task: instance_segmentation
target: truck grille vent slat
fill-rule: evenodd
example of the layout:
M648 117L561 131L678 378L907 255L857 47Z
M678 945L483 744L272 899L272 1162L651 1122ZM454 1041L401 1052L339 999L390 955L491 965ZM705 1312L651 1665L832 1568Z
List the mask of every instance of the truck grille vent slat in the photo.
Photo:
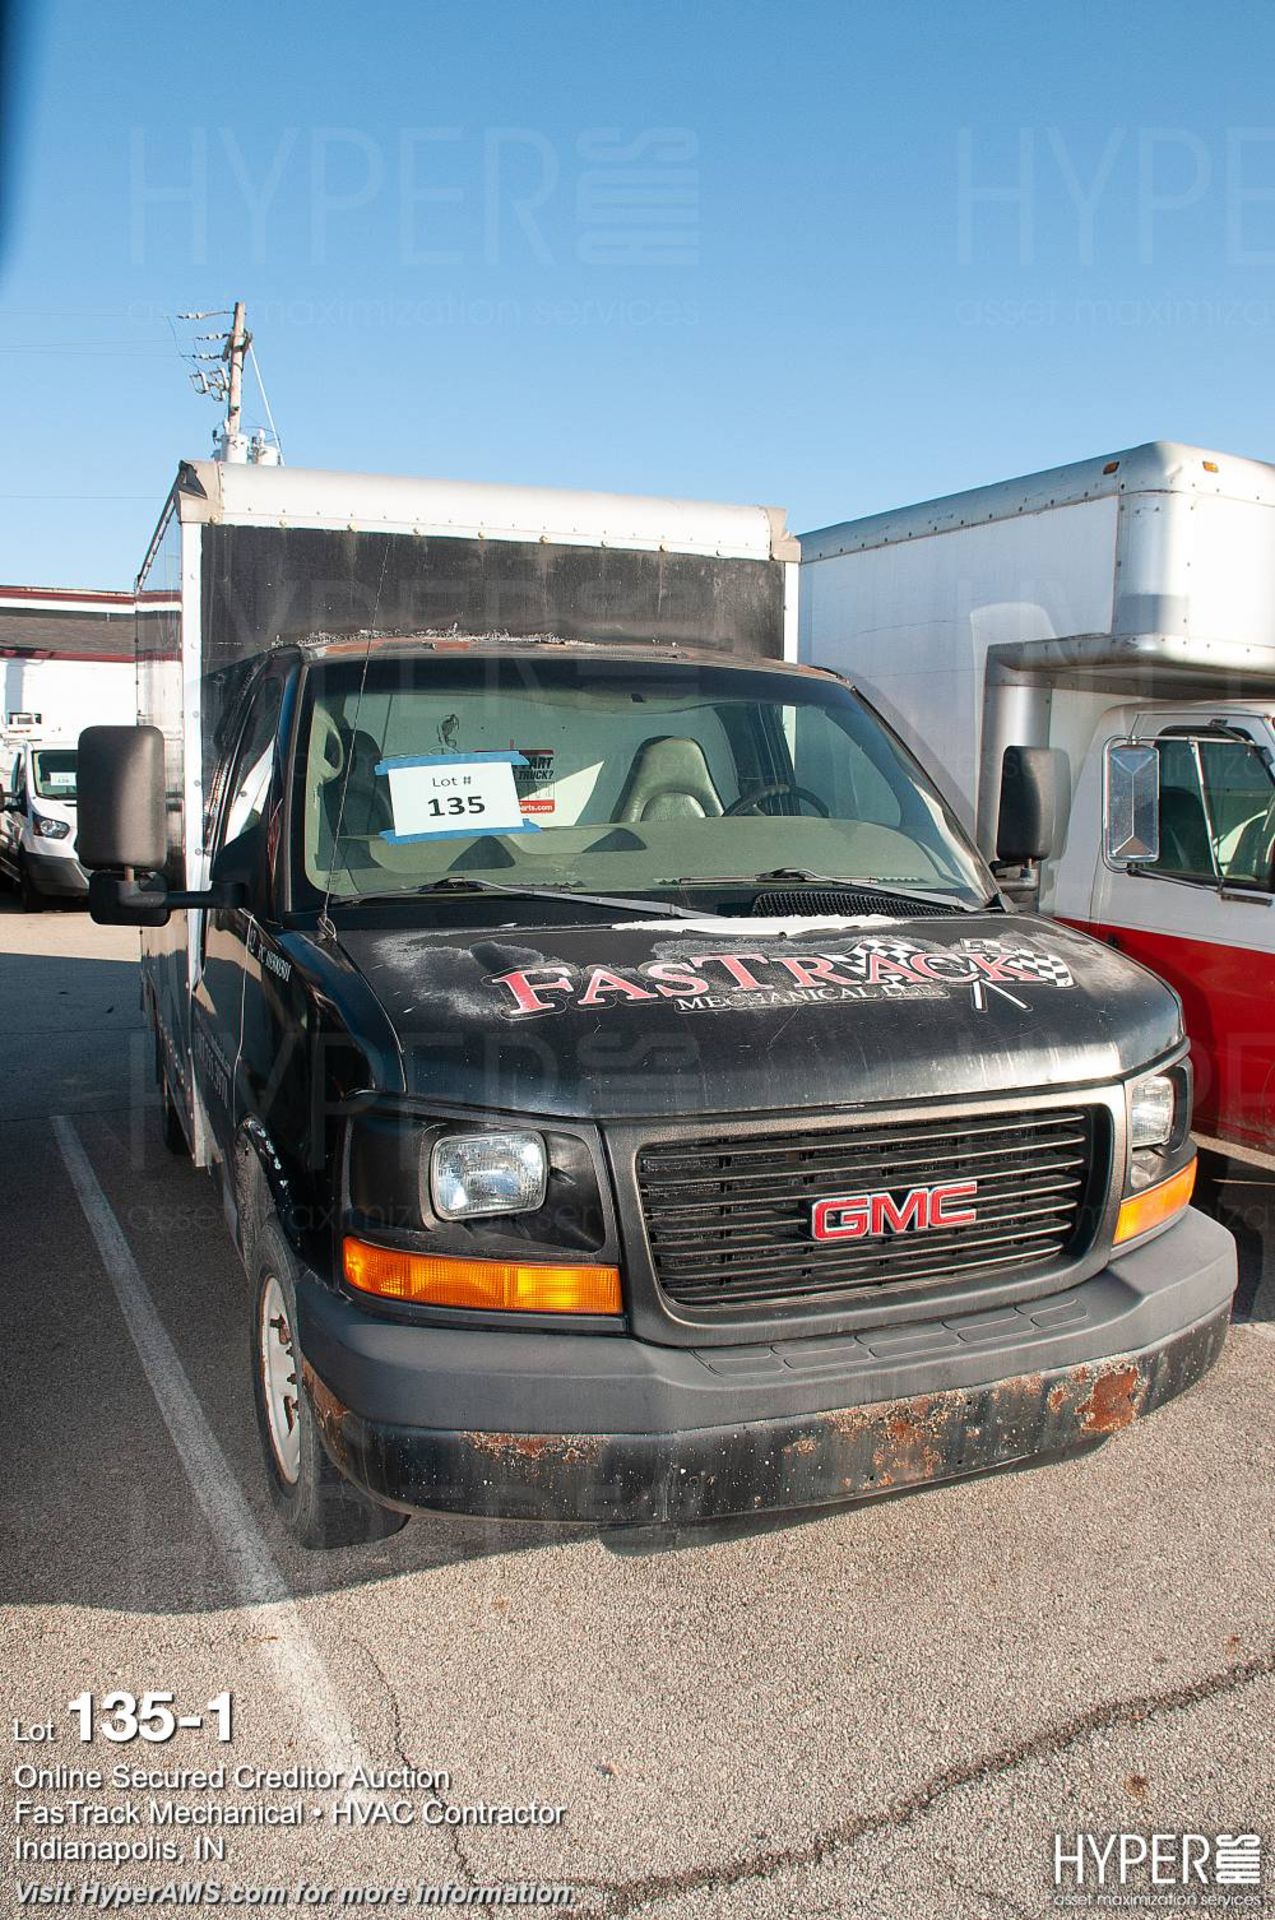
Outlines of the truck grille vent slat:
M773 1164L778 1154L815 1155L822 1153L871 1152L874 1148L892 1154L907 1147L946 1142L958 1136L949 1129L923 1125L894 1128L847 1125L845 1129L761 1137L755 1142L723 1141L647 1146L642 1152L652 1165L681 1167L699 1159L713 1163L728 1153L734 1163L745 1165L754 1160ZM1018 1117L1001 1120L983 1117L959 1127L959 1139L980 1147L1018 1143L1023 1150L1032 1142ZM1087 1137L1087 1119L1083 1113L1068 1113L1061 1115L1058 1126L1069 1126L1079 1140Z
M1047 1178L1036 1172L1026 1181L1013 1180L1013 1176L1002 1174L979 1178L979 1194L986 1197L989 1207L998 1201L1034 1200L1040 1196L1072 1192L1084 1182L1080 1171L1067 1175L1060 1170L1055 1177ZM792 1220L787 1194L733 1202L729 1226L743 1229L774 1225L778 1227ZM648 1217L650 1222L673 1234L683 1225L702 1227L704 1218L702 1198L691 1202L652 1204ZM821 1179L812 1197L821 1197L827 1183Z
M657 1278L671 1300L694 1307L742 1306L883 1284L939 1284L952 1277L1030 1269L1076 1256L1085 1229L1085 1202L1093 1171L1096 1131L1093 1110L1055 1110L1002 1120L984 1116L965 1124L946 1120L887 1128L878 1125L776 1133L760 1138L651 1144L637 1154L639 1191ZM974 1223L895 1231L855 1240L816 1241L811 1230L814 1201L889 1192L898 1204L912 1188L975 1181Z
M756 1223L750 1223L751 1230L739 1234L722 1227L710 1227L697 1232L661 1233L661 1249L666 1263L685 1260L721 1249L730 1251L737 1261L773 1251L778 1243L800 1252L810 1248L810 1236L792 1223L776 1223L773 1232L758 1232ZM1004 1227L1013 1231L1017 1222L1027 1221L1060 1223L1068 1220L1074 1210L1072 1200L1062 1199L1041 1205L978 1211L978 1228ZM892 1246L880 1250L874 1257L890 1258L901 1238L905 1248L914 1237L924 1251L925 1236L896 1236ZM969 1245L976 1236L974 1228L960 1229L961 1246Z
M950 917L965 911L961 906L914 898L906 895L893 896L847 888L802 887L764 892L754 896L752 915L771 917L808 916L853 917L871 915L899 918Z
M660 1175L684 1190L686 1204L717 1196L757 1198L769 1192L785 1197L797 1180L822 1193L833 1186L855 1185L885 1178L917 1184L932 1175L937 1179L945 1176L951 1160L941 1145L924 1154L878 1154L813 1161L804 1157L789 1163L784 1160L772 1171L726 1169L685 1171L662 1170ZM1030 1178L1037 1168L1053 1173L1065 1169L1085 1169L1088 1158L1079 1141L1066 1141L1055 1150L1040 1145L1025 1147L1020 1158L1022 1179ZM975 1148L961 1158L971 1177L1013 1184L1014 1174L1003 1169L1004 1150L994 1153Z

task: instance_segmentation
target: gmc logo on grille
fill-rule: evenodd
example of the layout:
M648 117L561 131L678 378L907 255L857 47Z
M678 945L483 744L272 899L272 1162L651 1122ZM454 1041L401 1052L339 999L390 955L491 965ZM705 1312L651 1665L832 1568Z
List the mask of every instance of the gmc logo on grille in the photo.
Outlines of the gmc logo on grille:
M850 1240L944 1227L960 1227L974 1224L978 1215L974 1206L962 1206L977 1194L976 1180L911 1189L901 1201L886 1191L839 1196L818 1201L812 1207L811 1230L816 1241Z

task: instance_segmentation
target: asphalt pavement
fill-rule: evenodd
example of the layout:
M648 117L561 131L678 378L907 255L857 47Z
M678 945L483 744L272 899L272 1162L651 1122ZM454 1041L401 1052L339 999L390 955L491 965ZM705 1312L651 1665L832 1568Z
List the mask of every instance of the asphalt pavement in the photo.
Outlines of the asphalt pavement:
M1051 1866L1056 1832L1264 1832L1275 1851L1270 1799L1275 1418L1275 1169L1208 1157L1200 1195L1237 1233L1242 1261L1236 1320L1219 1366L1198 1389L1084 1458L794 1521L659 1538L419 1517L391 1541L328 1555L303 1554L279 1532L266 1494L250 1400L244 1284L211 1180L163 1149L137 989L136 934L93 927L81 912L24 916L0 897L0 1152L4 1469L1 1557L6 1735L53 1721L53 1740L12 1742L13 1766L411 1768L439 1784L408 1795L452 1810L504 1804L566 1810L544 1825L337 1823L324 1788L227 1792L231 1804L298 1803L302 1825L226 1831L223 1861L161 1860L102 1870L112 1886L160 1887L175 1874L288 1894L288 1910L341 1906L342 1890L528 1884L572 1887L576 1910L674 1917L862 1916L864 1920L983 1920L1057 1913ZM66 1703L115 1689L171 1691L180 1711L233 1695L233 1740L192 1729L162 1744L81 1742ZM81 1885L89 1868L8 1860L0 1871L0 1911L17 1913L19 1880ZM47 1837L4 1787L4 1843ZM172 1792L193 1807L208 1797L188 1782Z

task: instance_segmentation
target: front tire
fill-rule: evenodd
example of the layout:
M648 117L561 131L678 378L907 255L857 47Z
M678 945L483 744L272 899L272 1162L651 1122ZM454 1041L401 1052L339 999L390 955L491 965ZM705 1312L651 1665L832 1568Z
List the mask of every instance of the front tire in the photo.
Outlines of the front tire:
M251 1358L257 1420L273 1502L292 1538L306 1549L328 1549L368 1542L394 1535L406 1522L407 1515L378 1505L344 1477L326 1453L303 1382L303 1361L298 1338L293 1254L277 1222L270 1219L255 1238L252 1263L253 1299Z
M44 900L34 883L25 860L21 860L19 865L18 884L21 905L23 912L28 914L43 911Z

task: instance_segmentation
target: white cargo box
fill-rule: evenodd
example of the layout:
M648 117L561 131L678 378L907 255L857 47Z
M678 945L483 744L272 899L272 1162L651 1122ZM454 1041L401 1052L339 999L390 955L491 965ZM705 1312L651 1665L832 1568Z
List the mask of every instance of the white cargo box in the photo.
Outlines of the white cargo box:
M999 766L1001 746L1048 738L1047 705L1051 690L1067 686L1118 696L1234 698L1275 686L1275 465L1165 442L1155 443L809 533L801 538L800 657L846 674L876 701L927 761L938 766L973 826L973 796L978 793L978 837L988 846L1000 782L978 771Z

